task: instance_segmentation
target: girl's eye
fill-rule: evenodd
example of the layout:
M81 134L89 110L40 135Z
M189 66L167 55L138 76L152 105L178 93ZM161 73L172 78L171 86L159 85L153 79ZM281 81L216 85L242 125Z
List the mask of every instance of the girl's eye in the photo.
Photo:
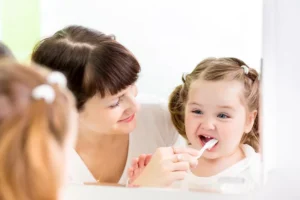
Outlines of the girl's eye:
M224 119L229 118L229 116L223 113L222 113L218 115L218 117Z
M204 113L200 110L194 110L191 112L196 114L199 115L200 115Z

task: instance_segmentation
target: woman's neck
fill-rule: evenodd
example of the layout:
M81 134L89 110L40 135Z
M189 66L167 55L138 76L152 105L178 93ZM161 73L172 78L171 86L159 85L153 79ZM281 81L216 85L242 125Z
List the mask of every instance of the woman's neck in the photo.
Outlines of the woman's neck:
M238 147L235 152L227 156L222 157L215 159L208 159L203 157L199 159L198 166L193 170L191 171L197 176L204 177L208 177L216 175L221 172L235 164L245 158L244 152L243 151L241 147Z
M85 164L96 180L100 180L104 182L110 182L114 183L118 182L120 178L123 173L126 163L128 154L129 146L129 134L97 134L86 131L81 130L78 137L77 144L75 149L78 154Z
M89 149L93 150L98 151L102 149L106 149L113 146L118 143L128 141L128 139L129 135L127 134L103 133L97 133L92 130L89 130L85 128L81 127L80 126L77 141L76 149Z

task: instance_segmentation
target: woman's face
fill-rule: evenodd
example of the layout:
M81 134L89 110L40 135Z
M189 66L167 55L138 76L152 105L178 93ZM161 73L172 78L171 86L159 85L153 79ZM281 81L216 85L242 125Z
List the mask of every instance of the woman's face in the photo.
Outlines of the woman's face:
M83 111L79 115L79 125L81 129L86 130L90 130L96 133L103 134L127 134L131 132L135 129L136 125L136 120L135 115L139 107L135 99L137 95L137 89L135 85L132 85L115 95L111 95L107 94L104 98L101 98L100 95L96 95L88 100L85 104Z

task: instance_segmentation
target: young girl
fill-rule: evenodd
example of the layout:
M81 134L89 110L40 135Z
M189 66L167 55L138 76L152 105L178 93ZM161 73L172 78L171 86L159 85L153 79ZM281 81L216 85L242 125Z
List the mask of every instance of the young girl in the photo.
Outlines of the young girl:
M64 168L65 157L67 153L66 149L71 148L75 142L76 134L77 115L75 108L75 102L71 94L66 88L66 80L62 74L56 72L50 73L45 77L30 67L24 66L8 60L4 59L0 61L0 164L0 200L55 200L59 199L60 189L64 181Z
M190 170L185 179L181 185L193 189L202 189L211 191L230 192L240 192L252 190L258 186L260 182L260 175L259 136L258 124L259 98L259 78L258 74L254 69L250 68L241 60L234 58L208 58L203 61L189 74L183 80L183 84L177 87L171 95L169 105L173 123L181 135L185 137L193 148L200 149L211 139L216 139L219 141L212 149L205 151L203 155L199 158L197 167ZM129 169L129 173L132 183L136 179L150 160L150 156L143 156L135 160L131 169Z

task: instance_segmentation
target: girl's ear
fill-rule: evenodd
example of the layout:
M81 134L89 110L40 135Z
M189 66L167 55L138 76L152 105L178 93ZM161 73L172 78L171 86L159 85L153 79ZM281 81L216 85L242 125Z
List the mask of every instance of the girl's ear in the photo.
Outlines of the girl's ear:
M255 110L247 114L246 121L245 129L244 131L245 133L249 133L252 129L256 118L257 116L257 112L258 114L257 110Z

